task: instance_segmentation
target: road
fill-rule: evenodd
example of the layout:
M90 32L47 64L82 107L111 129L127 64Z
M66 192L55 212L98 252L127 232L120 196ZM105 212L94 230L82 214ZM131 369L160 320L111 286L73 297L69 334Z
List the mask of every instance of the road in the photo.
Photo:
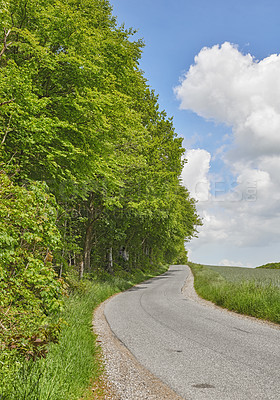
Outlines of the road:
M141 284L115 297L106 305L104 313L113 332L126 346L139 362L183 398L193 400L275 400L280 400L280 330L248 319L244 319L214 308L204 306L184 297L180 291L189 273L188 266L171 266L168 272Z

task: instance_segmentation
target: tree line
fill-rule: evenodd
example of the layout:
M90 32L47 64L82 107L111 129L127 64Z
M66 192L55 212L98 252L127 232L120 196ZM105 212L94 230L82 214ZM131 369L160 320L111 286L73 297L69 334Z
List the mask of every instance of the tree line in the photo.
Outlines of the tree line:
M117 25L108 0L8 0L0 2L0 31L2 35L0 54L0 283L1 287L0 306L3 346L17 347L33 356L38 340L43 344L55 337L53 324L41 329L46 318L60 307L64 287L63 278L71 270L78 271L80 277L96 274L99 270L115 273L124 270L129 271L163 262L167 263L180 262L186 258L184 242L194 236L199 222L194 202L180 180L183 163L182 139L176 136L171 118L159 109L158 98L147 82L139 66L143 45L142 41L133 39L134 31ZM35 316L30 323L30 312Z

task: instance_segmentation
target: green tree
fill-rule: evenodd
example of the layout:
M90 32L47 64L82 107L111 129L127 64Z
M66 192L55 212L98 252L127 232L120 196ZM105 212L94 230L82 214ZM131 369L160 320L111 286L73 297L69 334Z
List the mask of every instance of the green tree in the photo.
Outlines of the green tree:
M112 14L110 3L106 0L69 0L50 2L43 0L10 0L1 2L3 43L0 60L0 125L3 129L1 136L1 159L4 163L18 166L17 182L24 182L26 178L38 181L46 181L61 210L58 220L58 225L63 237L60 261L60 275L67 261L80 266L80 275L91 270L92 254L99 254L96 260L104 259L99 248L105 253L119 252L118 246L130 246L136 254L145 243L147 253L147 237L153 245L154 260L160 246L156 241L164 239L163 226L169 236L177 230L171 229L174 212L168 206L170 199L176 198L182 166L181 157L183 152L181 139L177 138L171 121L159 108L157 98L148 85L138 64L143 45L141 41L133 41L133 31L118 27ZM193 204L185 191L185 201L191 204L186 228L180 231L181 249L185 233L194 232L194 226L198 221ZM154 226L161 227L161 239L152 239Z

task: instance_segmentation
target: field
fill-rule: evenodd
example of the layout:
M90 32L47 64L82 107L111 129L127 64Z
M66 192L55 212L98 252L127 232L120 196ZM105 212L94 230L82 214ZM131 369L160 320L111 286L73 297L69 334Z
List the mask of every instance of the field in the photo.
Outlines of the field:
M207 267L223 276L227 281L234 282L249 281L253 281L259 284L266 285L274 285L280 287L280 269L267 269L257 268L259 269L251 268L232 267L220 266L207 266Z
M197 292L201 297L211 301L220 306L239 313L249 315L276 323L280 324L280 271L271 269L255 269L232 267L208 266L193 263L189 263L195 278L194 286Z

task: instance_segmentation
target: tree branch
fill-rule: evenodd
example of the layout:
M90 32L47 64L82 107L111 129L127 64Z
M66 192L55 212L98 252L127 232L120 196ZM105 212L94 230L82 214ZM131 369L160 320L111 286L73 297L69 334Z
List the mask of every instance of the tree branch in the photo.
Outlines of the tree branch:
M2 323L2 321L0 321L0 327L5 330L7 331L7 329Z
M7 39L10 33L11 33L11 29L10 28L7 32L5 28L4 29L4 40L3 47L0 53L0 59L1 59L3 55L6 50L12 43L12 42L7 43Z
M7 135L8 134L10 130L10 126L12 115L10 115L7 127L6 128L6 132L5 130L4 136L1 142L0 146L2 146L4 143L6 139Z
M0 103L0 106L2 106L6 104L8 104L15 101L15 99L10 99L12 100L5 101Z

